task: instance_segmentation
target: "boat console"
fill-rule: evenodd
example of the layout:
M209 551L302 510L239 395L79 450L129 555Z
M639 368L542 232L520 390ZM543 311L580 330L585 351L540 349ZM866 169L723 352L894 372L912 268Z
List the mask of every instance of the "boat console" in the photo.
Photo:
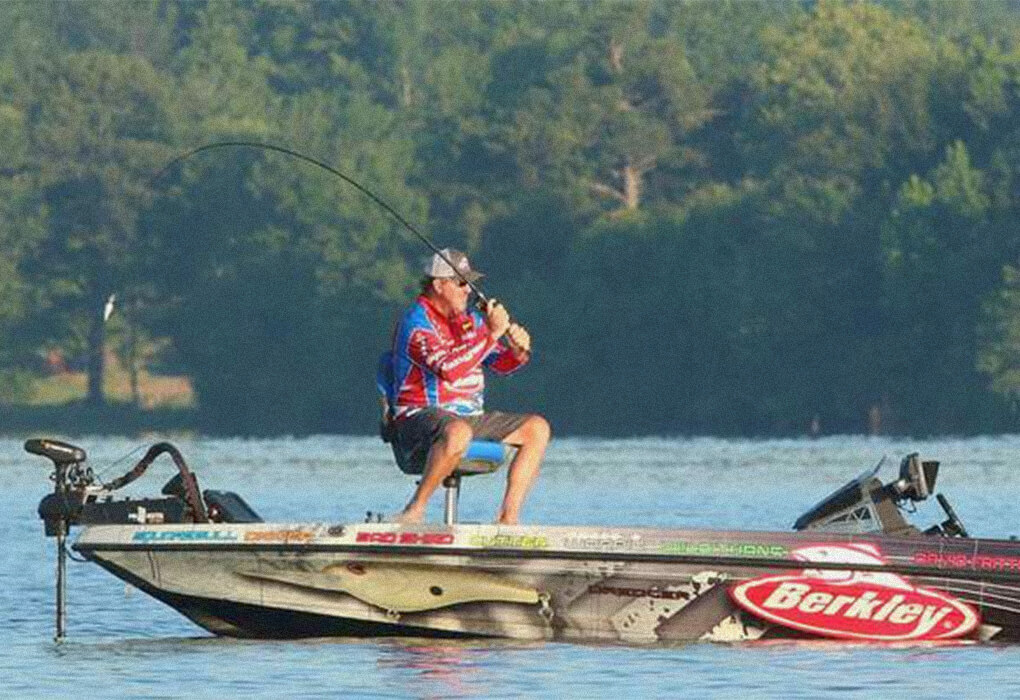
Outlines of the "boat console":
M882 466L881 460L874 469L859 476L836 490L797 519L793 526L793 530L820 530L850 534L861 533L883 533L893 535L913 535L920 534L953 537L968 537L967 531L944 496L936 493L936 498L948 517L945 521L929 528L922 533L902 516L904 509L926 499L933 493L939 466L938 461L922 461L917 453L911 453L902 459L898 479L885 485L876 475Z

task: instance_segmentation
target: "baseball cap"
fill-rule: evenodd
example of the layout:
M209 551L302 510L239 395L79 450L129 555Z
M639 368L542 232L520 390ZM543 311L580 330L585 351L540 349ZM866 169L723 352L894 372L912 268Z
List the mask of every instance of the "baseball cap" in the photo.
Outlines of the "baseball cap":
M462 252L448 247L441 250L442 255L434 254L425 266L425 276L432 278L463 278L473 282L483 277L484 275L472 269L467 256Z

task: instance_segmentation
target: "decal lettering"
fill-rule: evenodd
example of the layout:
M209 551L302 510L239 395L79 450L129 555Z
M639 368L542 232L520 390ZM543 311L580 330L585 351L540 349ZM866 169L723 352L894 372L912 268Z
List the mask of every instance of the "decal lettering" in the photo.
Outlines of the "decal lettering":
M390 532L358 532L356 538L356 542L361 543L395 544L408 545L449 545L454 543L454 535L450 533L422 533L406 532L402 533Z
M401 533L399 540L399 544L430 545L449 545L454 543L454 535L451 533Z
M970 568L982 570L1001 571L1020 571L1020 557L1008 557L988 555L971 555L959 553L917 552L911 557L911 562L915 564L943 568Z
M533 535L518 536L514 535L472 535L469 539L469 545L486 548L544 549L549 547L548 541L545 536Z
M306 543L312 540L313 536L311 532L299 530L280 530L278 531L250 531L245 533L244 538L244 542L263 542Z
M132 541L147 542L176 541L194 541L198 542L217 541L234 541L238 539L237 533L230 531L187 530L177 531L144 530L134 533L132 537Z
M677 599L687 599L691 594L681 591L662 590L656 587L644 588L609 586L597 584L589 587L588 592L594 594L598 594L611 595L620 597L641 598L664 599L674 600Z
M600 532L598 533L571 533L564 538L563 547L570 549L643 549L641 534L633 533L629 535L613 532Z
M787 547L780 545L753 543L698 542L677 541L662 544L659 551L666 554L674 554L696 556L726 556L752 558L786 558L790 551Z
M397 540L397 533L391 532L380 533L374 532L358 532L356 538L356 542L363 543L395 544Z
M875 613L875 609L882 605L883 600L877 599L877 593L870 591L866 591L862 596L852 603L845 613L846 617L850 618L871 619Z

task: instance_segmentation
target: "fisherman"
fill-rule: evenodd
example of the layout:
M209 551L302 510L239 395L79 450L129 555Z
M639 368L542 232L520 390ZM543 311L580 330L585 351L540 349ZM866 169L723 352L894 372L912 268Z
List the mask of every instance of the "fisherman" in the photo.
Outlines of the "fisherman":
M393 437L396 448L411 456L408 461L424 471L417 490L396 520L403 523L422 523L429 498L461 461L472 439L497 441L518 448L508 472L506 491L495 522L516 525L525 497L536 478L551 435L549 423L540 415L484 411L484 366L500 374L512 373L530 360L531 337L525 328L510 321L509 313L497 300L489 299L483 312L468 308L471 283L481 278L464 253L448 248L434 255L427 263L420 295L402 316L395 331L392 357L394 382Z

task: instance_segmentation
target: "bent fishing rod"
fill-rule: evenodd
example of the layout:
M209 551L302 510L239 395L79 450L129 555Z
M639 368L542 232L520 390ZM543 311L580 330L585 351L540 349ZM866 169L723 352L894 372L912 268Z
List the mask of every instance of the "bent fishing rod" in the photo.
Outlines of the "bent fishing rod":
M459 271L446 254L398 212L378 195L355 179L322 161L292 149L263 142L238 140L215 142L203 145L176 156L151 178L152 183L159 179L176 165L200 153L216 149L229 148L249 148L260 149L279 153L293 157L319 167L344 181L366 196L389 214L450 266L459 279L465 283L478 298L480 307L484 309L489 300L480 288Z

